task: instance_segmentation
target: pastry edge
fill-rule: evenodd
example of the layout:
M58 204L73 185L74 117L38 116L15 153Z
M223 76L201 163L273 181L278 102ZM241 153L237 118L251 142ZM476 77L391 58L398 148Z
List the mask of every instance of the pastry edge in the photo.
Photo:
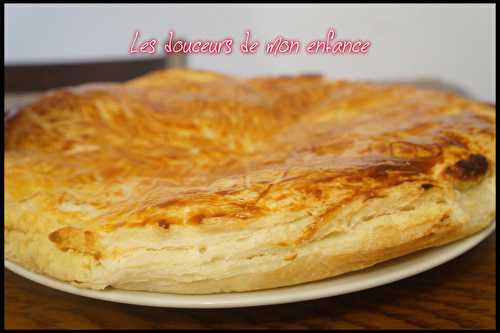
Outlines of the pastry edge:
M473 190L462 193L464 202L471 202L489 197L492 201L479 206L484 210L484 205L491 205L480 214L474 210L460 205L466 214L460 219L453 215L439 218L434 217L420 224L422 229L417 232L411 232L412 236L403 242L394 246L384 246L384 241L380 243L379 249L364 251L364 245L360 244L358 249L349 253L330 256L323 253L313 253L296 258L286 265L273 270L232 276L227 278L175 283L166 285L158 280L136 282L124 280L112 281L113 268L95 280L94 273L101 263L91 254L72 251L62 251L42 233L28 233L13 229L5 229L5 254L6 258L29 269L61 280L70 282L78 287L94 289L103 289L109 286L120 289L189 294L204 294L248 291L288 286L319 280L366 268L382 262L427 248L443 245L478 232L491 224L495 217L495 174L485 177ZM394 230L382 228L374 234L369 234L371 238L384 239L387 244L394 242L394 238L409 232L403 229L394 234ZM18 251L18 243L26 248L22 251ZM167 250L164 256L169 256ZM479 192L480 198L476 197ZM405 225L403 220L400 224Z

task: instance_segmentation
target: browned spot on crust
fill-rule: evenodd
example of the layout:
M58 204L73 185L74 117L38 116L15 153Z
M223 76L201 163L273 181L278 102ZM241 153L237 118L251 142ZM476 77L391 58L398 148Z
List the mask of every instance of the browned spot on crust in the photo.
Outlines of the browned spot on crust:
M446 213L440 218L440 222L442 222L449 218L449 213Z
M49 240L56 244L61 242L62 241L61 236L59 230L55 230L57 231L51 232L48 236Z
M204 219L222 217L240 219L244 220L262 215L263 213L262 209L253 203L234 203L228 208L223 208L215 210L205 209L193 215L188 218L188 224L198 224L202 223Z
M467 149L469 144L466 138L455 133L450 132L446 134L445 144L446 143L452 145L459 146Z
M200 224L204 219L209 218L221 217L225 215L224 213L201 213L191 216L189 219L189 223L194 224Z
M165 229L169 229L170 224L166 220L162 219L160 220L159 220L157 224L158 224L158 226Z
M323 192L322 193L321 189L315 188L306 188L306 193L307 193L313 196L318 200L320 200L322 198Z
M425 190L428 190L434 187L434 185L430 183L425 183L420 186Z
M84 234L85 243L86 247L90 248L95 244L96 240L95 235L94 233L89 231L85 231Z
M52 232L48 236L49 240L53 242L60 250L65 251L71 250L79 252L83 254L90 255L97 259L101 258L101 255L97 246L97 238L95 234L91 231L86 230L86 231L79 229L71 227L64 227Z
M488 167L488 160L483 155L479 154L471 154L467 159L463 159L458 161L454 165L447 168L447 173L451 174L454 177L461 180L471 180L486 174Z

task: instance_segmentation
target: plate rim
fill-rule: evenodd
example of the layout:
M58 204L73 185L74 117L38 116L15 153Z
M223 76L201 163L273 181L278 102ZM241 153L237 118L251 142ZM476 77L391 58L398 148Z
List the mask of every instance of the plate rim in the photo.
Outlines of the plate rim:
M93 290L80 288L70 284L29 270L5 258L3 266L18 275L49 288L75 295L112 302L146 306L170 308L196 308L203 309L251 307L299 302L341 295L369 289L404 279L432 269L456 258L473 248L494 232L496 228L496 220L478 232L465 238L437 247L422 250L375 265L369 268L318 281L272 289L244 292L201 295L187 295L113 289L107 290ZM390 273L382 274L371 281L360 280L352 283L343 288L336 288L334 282L339 280L376 273L386 270ZM397 270L390 271L392 267L414 261L418 262L419 258L425 260L417 265L410 266L401 272ZM432 256L432 252L439 255Z

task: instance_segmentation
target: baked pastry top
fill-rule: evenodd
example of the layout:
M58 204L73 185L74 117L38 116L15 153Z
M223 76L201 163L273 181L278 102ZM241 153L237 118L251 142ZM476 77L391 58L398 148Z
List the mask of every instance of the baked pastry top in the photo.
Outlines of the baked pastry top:
M315 75L245 79L204 71L174 69L155 72L121 84L88 85L55 90L19 110L7 123L5 135L5 228L5 257L35 271L87 288L102 289L107 287L181 293L209 293L252 290L290 285L329 277L359 269L424 248L441 245L477 232L491 223L495 216L495 106L439 91L423 90L404 85L378 85L365 82L330 81Z

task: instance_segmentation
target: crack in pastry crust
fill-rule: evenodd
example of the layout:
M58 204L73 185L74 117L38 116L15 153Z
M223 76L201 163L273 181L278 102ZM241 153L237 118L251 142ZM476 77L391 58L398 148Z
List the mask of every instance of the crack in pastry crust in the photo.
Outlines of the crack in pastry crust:
M55 90L21 110L9 120L5 135L5 221L6 257L32 269L89 288L112 287L188 293L253 290L310 281L358 269L423 248L443 244L484 228L495 217L495 107L450 94L400 85L383 86L364 82L330 81L318 76L243 79L205 71L168 70L155 72L129 82ZM326 269L310 266L323 260ZM308 268L308 274L297 271ZM359 261L360 255L370 259Z

